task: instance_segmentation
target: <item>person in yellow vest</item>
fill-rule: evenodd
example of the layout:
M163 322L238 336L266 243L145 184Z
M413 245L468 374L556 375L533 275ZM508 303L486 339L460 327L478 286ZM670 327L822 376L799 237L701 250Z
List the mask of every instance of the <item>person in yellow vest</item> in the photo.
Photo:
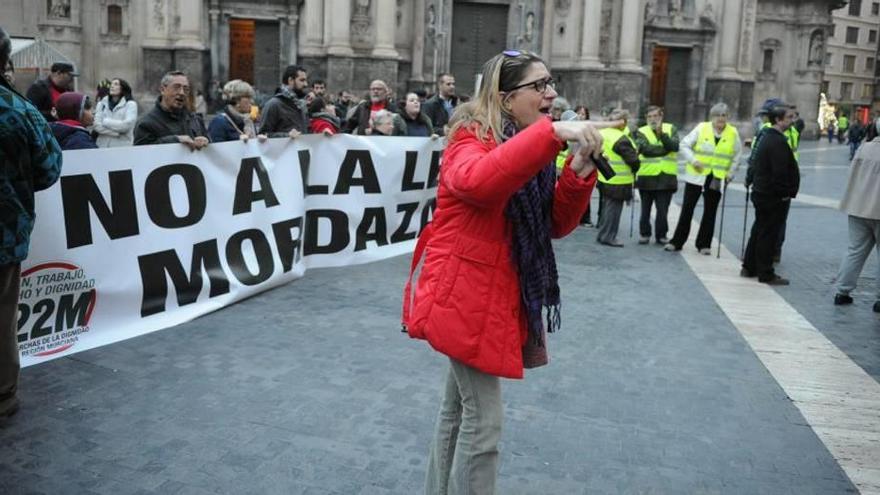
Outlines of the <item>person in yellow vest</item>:
M621 126L614 128L606 128L599 131L603 138L603 151L615 173L613 177L609 179L598 173L599 186L602 190L602 212L599 219L597 241L601 244L614 247L623 247L623 243L617 239L621 213L625 202L632 200L634 177L639 168L639 157L635 146L625 132L629 115L628 111L621 109L615 109L608 117L609 121L621 120Z
M701 195L704 199L704 207L696 242L696 247L701 254L710 255L718 204L721 198L724 182L732 180L738 167L742 148L742 144L738 131L728 123L729 108L725 103L717 103L710 109L709 116L710 120L699 124L680 142L679 153L686 165L684 196L681 211L673 238L663 248L668 251L677 251L682 249L689 236L694 210Z
M842 114L839 118L837 122L837 139L839 144L843 144L845 140L846 135L849 128L849 120L846 114Z
M646 125L638 129L634 134L634 139L639 151L640 166L636 178L636 187L639 191L641 203L641 212L639 226L639 244L647 244L652 234L650 218L653 204L657 206L653 232L657 243L663 246L669 242L666 236L668 231L668 208L672 198L677 189L677 153L679 149L679 141L677 129L671 124L663 122L664 113L661 107L652 105L646 108Z

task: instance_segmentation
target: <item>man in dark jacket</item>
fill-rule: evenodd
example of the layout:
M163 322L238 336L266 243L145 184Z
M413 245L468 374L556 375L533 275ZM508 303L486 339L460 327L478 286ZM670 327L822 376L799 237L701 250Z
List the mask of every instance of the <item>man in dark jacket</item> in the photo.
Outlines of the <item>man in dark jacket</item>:
M437 83L437 93L425 102L422 111L431 119L434 132L439 135L445 135L446 129L455 107L458 105L459 101L455 94L455 77L448 73L442 73L438 76Z
M181 143L193 150L201 149L209 144L208 134L201 119L189 111L187 103L191 88L186 74L180 71L172 71L165 74L161 80L160 95L153 109L142 117L138 122L134 130L134 145Z
M34 82L29 88L26 94L27 97L40 112L49 123L57 119L52 114L52 110L57 100L64 92L71 91L72 82L74 77L78 76L78 73L74 72L74 67L70 63L62 62L56 62L51 66L49 75L44 79L40 79Z
M774 107L768 114L771 126L763 132L755 151L753 163L753 177L751 198L755 208L755 218L743 261L741 275L745 277L757 276L759 281L771 285L788 285L789 281L777 275L773 267L773 253L780 228L785 218L786 206L797 194L799 187L799 176L798 165L785 133L796 117L796 113L792 107L783 104Z
M262 111L262 122L259 133L272 137L287 137L294 138L309 131L309 122L307 105L305 100L308 82L306 70L302 66L291 65L286 68L282 76L282 84L277 93L264 104Z
M12 415L18 410L19 403L16 397L20 365L17 334L18 306L20 282L20 264L27 257L30 235L34 225L34 191L49 188L57 179L61 171L62 153L45 120L37 109L11 87L4 78L0 78L0 166L0 225L2 232L0 247L0 421ZM4 30L0 27L0 67L6 67L11 51L11 40Z
M367 134L366 130L372 127L371 122L376 113L381 110L386 110L392 113L396 113L399 107L389 95L389 89L385 82L381 80L375 80L370 83L370 91L369 98L358 104L350 118L346 122L346 130L354 134L363 135ZM395 121L395 127L398 135L406 133L405 128L401 127Z

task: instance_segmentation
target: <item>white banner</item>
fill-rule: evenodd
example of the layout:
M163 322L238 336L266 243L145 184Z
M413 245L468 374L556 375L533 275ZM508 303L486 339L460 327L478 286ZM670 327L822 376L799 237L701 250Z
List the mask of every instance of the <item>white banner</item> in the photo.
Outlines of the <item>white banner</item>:
M29 255L22 268L18 339L23 367L176 325L302 276L308 268L353 265L412 252L414 240L433 212L442 142L419 138L406 138L309 135L293 141L286 139L212 144L202 151L192 152L180 144L64 152L63 175L53 187L36 195L37 218Z

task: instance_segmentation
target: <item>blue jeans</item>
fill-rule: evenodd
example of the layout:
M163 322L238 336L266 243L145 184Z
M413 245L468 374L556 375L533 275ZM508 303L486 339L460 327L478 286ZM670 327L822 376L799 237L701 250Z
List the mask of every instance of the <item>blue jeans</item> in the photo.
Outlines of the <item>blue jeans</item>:
M850 155L849 159L852 160L861 142L860 141L856 142L851 141L849 142L850 150Z
M447 377L445 391L436 425L436 430L429 457L425 491L426 495L494 495L498 466L498 444L500 440L503 415L503 406L501 398L500 379L451 359Z
M842 261L838 275L836 287L837 293L847 295L856 288L858 278L868 257L873 249L880 256L880 220L876 220L857 217L850 215L848 219L849 242L848 251ZM879 269L876 280L877 288L876 300L880 301L880 271Z

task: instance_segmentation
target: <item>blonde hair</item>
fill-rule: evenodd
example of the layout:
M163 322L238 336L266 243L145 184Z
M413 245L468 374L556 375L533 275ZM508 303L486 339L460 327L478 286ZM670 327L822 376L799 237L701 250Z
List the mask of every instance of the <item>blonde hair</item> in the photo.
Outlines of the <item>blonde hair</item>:
M224 98L227 102L227 103L234 104L241 98L246 97L253 99L255 95L253 87L248 83L239 79L229 81L225 84L222 91Z
M510 117L503 104L506 93L519 84L530 66L535 63L545 63L538 55L525 51L506 51L488 60L483 66L481 87L475 99L457 107L450 122L450 130L448 134L452 140L459 129L473 127L478 137L485 142L490 132L497 143L502 142L503 120Z

